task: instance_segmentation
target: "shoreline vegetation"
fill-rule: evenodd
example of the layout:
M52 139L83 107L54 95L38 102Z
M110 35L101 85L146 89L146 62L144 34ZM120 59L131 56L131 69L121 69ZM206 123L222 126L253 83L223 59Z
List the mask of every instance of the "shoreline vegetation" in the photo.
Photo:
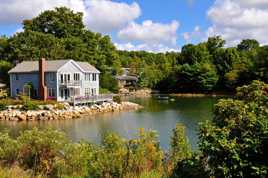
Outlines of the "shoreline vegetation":
M67 139L64 133L53 129L46 129L40 130L36 128L24 131L17 137L12 137L6 132L0 134L0 177L10 178L10 175L14 175L18 178L79 178L87 177L106 178L130 178L206 178L223 177L266 178L268 174L267 157L268 152L267 145L268 132L267 128L268 118L268 84L258 81L254 81L249 85L237 88L237 92L234 98L222 99L214 106L214 116L212 121L206 121L199 126L198 134L199 136L198 151L192 151L185 135L185 126L178 124L175 126L171 133L169 150L165 151L160 147L158 136L156 132L151 130L147 131L141 128L136 136L129 140L122 137L115 133L110 133L103 136L100 144L95 144L84 141L74 143Z

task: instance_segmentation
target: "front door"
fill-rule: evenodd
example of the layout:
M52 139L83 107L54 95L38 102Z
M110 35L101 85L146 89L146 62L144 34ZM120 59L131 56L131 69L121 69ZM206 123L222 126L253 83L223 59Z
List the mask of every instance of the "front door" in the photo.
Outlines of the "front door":
M61 91L61 98L65 99L66 101L70 96L70 90L67 88L62 88Z
M70 97L70 93L69 89L65 89L64 91L65 99L66 100Z

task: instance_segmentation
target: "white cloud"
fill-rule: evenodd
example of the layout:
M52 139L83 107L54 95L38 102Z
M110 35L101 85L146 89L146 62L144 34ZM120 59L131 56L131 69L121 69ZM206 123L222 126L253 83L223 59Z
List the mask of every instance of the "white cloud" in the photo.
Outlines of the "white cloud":
M207 29L207 36L220 35L227 41L227 45L231 46L237 44L243 39L248 38L252 38L256 39L263 44L268 43L268 1L266 0L221 0L216 0L212 7L207 11L208 18L212 21L213 25Z
M177 21L173 21L169 24L155 23L150 20L146 20L141 24L139 24L135 22L131 22L129 25L118 32L118 38L123 40L130 41L134 41L142 43L151 44L163 44L176 45L177 35L177 30L179 26L179 24Z
M193 31L191 32L186 32L182 34L183 37L186 42L189 43L196 40L200 40L201 37L202 39L203 33L200 28L200 26L195 26Z
M83 12L85 11L84 5L84 1L82 0L0 0L0 23L5 24L16 24L20 23L25 19L29 19L33 17L38 15L41 12L48 9L52 9L56 7L63 6L64 6L68 7L73 9L71 10Z
M141 15L141 10L139 6L136 2L131 3L133 4L120 3L107 0L91 0L86 2L87 9L86 12L85 22L89 28L95 31L107 33L107 32L111 32L117 30L118 30Z
M109 0L0 0L0 24L16 24L20 23L25 19L30 19L36 16L40 13L45 10L52 9L56 7L64 6L68 7L77 12L84 12L84 21L88 28L94 31L99 32L107 33L116 30L118 30L128 23L132 21L141 15L141 10L138 4L135 1L131 4L116 2Z
M139 24L135 22L132 22L118 32L118 38L123 41L126 41L126 43L120 44L116 44L116 45L118 49L132 51L130 50L138 51L143 50L153 52L179 51L178 50L176 45L177 41L177 30L179 26L179 22L175 21L173 21L167 24L159 23L152 22L151 20L147 20L142 22L142 24Z
M163 45L164 44L148 44L142 43L144 44L139 44L135 45L131 43L127 43L121 44L115 43L115 45L119 50L134 51L145 51L157 53L160 52L177 52L181 50L179 49L178 49Z

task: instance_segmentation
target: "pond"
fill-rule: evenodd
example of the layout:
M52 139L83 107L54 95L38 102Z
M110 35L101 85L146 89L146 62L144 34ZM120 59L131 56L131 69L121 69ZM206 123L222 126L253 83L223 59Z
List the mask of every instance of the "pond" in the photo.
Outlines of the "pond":
M136 98L128 99L144 106L144 108L138 111L115 113L107 113L74 120L65 120L34 122L14 122L0 121L0 132L6 129L10 131L12 135L17 135L20 131L36 127L42 128L51 127L64 131L71 140L76 141L83 139L95 143L99 143L103 135L108 132L115 132L126 138L136 137L140 128L145 128L145 130L156 130L159 135L160 143L162 148L167 149L169 145L171 132L177 122L185 125L186 129L186 133L190 143L194 149L196 149L198 138L197 134L198 128L198 123L212 118L212 109L217 100L216 98L208 97L187 98L181 97L176 97L175 100L159 100L152 98Z

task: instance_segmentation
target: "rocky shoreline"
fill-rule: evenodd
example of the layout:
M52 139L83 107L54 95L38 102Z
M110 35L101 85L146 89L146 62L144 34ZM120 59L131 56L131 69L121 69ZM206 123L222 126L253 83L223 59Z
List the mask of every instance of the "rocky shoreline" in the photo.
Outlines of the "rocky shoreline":
M115 102L105 102L101 104L96 104L89 106L71 106L67 103L64 103L62 109L56 109L56 105L48 105L40 106L40 109L36 110L23 111L19 105L15 106L8 106L7 110L0 111L0 122L1 120L10 121L31 121L54 120L58 120L73 119L80 118L84 115L91 115L100 113L115 112L133 110L137 110L143 107L135 103L129 102L123 102L119 104Z

